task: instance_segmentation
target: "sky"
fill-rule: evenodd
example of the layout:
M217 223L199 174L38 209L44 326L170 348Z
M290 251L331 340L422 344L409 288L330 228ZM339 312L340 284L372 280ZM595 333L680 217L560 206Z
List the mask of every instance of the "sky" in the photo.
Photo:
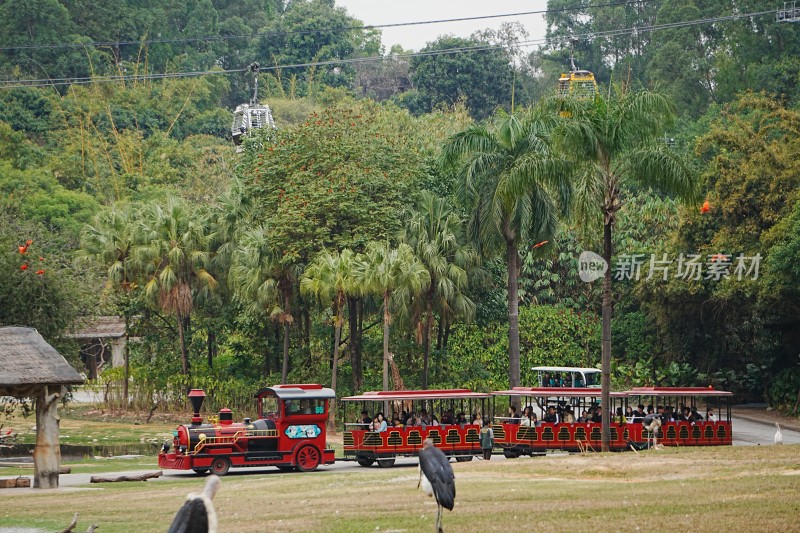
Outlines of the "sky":
M504 14L544 10L547 6L547 0L497 0L493 2L482 0L404 0L400 1L376 0L336 0L336 6L346 8L350 15L369 25L373 25ZM543 15L526 15L518 17L507 17L481 20L389 28L381 28L383 45L387 51L395 44L400 44L404 49L417 51L441 35L450 34L460 37L468 37L475 31L489 28L496 29L504 22L518 22L525 26L529 34L529 39L541 39L545 37L546 27Z

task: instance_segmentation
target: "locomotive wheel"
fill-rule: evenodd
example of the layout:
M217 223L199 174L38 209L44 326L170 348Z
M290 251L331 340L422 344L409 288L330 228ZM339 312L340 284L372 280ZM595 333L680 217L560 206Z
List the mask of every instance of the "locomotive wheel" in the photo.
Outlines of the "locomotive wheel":
M315 447L311 445L305 445L298 450L296 454L296 466L299 471L304 472L310 472L316 470L321 461L321 456L319 450Z
M230 468L231 464L229 459L225 457L218 457L212 461L210 469L212 473L218 476L223 476L227 474Z
M206 468L196 468L192 470L199 475L204 475L208 473L210 469Z
M374 463L374 459L368 458L361 458L357 459L358 464L363 467L369 467Z
M392 467L395 463L395 458L386 458L384 459L377 459L377 463L379 467L384 468L388 468Z

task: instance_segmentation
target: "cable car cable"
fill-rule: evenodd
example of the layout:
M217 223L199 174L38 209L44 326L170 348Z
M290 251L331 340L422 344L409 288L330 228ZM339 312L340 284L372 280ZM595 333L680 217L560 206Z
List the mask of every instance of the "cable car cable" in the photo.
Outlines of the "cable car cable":
M246 72L246 68L234 69L154 74L121 75L74 78L0 80L0 89L31 88L70 85L79 85L134 80L140 81L237 73ZM519 42L518 46L526 48L537 44L554 43L562 43L574 37L580 39L589 39L601 37L612 37L637 33L650 32L667 29L673 29L767 15L775 13L779 10L766 11L731 15L709 18L622 29L593 32L560 38L555 40L546 38L537 39ZM336 65L341 65L399 59L501 49L505 46L501 44L493 45L488 44L469 47L462 47L440 50L358 58L339 59L266 67L261 67L261 71L266 71Z

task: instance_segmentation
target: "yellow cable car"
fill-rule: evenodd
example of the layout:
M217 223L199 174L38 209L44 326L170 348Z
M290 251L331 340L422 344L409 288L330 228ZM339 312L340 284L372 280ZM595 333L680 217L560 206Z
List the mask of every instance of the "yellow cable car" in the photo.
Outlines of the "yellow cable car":
M570 97L585 100L593 99L597 93L597 84L594 75L591 71L578 69L575 64L574 57L574 46L576 39L572 38L571 43L570 60L571 70L567 73L562 73L558 81L557 90L557 96L560 98ZM560 111L561 117L570 117L571 113L568 111Z

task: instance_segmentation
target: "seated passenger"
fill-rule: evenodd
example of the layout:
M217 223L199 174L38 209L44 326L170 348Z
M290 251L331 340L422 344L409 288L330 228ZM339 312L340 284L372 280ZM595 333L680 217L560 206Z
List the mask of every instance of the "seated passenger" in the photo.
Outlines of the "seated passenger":
M508 412L508 418L507 422L511 424L520 424L520 416L517 412L517 407L514 405L510 405Z
M392 422L393 423L393 427L401 428L405 426L403 424L400 419L401 418L395 417Z
M421 425L426 426L431 425L431 420L428 414L426 409L422 409L419 414L419 417Z
M454 423L454 419L452 410L446 410L442 415L441 420L441 424L444 425L448 424L452 424Z
M713 408L707 409L706 420L710 422L715 422L717 421L717 417L715 415Z
M583 410L580 417L577 419L578 423L586 423L591 422L591 418L588 412L589 411Z
M548 409L547 414L543 417L543 422L552 423L560 423L560 418L556 411L556 407L551 405Z
M377 425L375 431L379 432L383 432L387 431L387 422L382 412L378 412L376 416L374 423Z
M602 422L602 407L598 406L596 409L591 422L600 423Z
M629 421L633 420L633 419L636 415L632 407L628 406L625 411L625 416Z
M523 426L530 427L535 425L534 422L535 416L532 407L529 405L524 408L521 419L521 425Z
M361 411L361 416L358 422L361 424L360 429L368 430L372 430L371 424L372 426L372 418L368 416L368 412L365 410Z
M613 417L612 422L619 424L626 424L627 420L623 413L623 408L621 407L617 407L615 416Z
M571 407L567 406L564 413L563 417L563 421L564 423L568 423L570 424L575 423L575 418L572 410Z
M440 423L438 419L435 415L431 415L431 421L430 426L435 427L440 426Z

